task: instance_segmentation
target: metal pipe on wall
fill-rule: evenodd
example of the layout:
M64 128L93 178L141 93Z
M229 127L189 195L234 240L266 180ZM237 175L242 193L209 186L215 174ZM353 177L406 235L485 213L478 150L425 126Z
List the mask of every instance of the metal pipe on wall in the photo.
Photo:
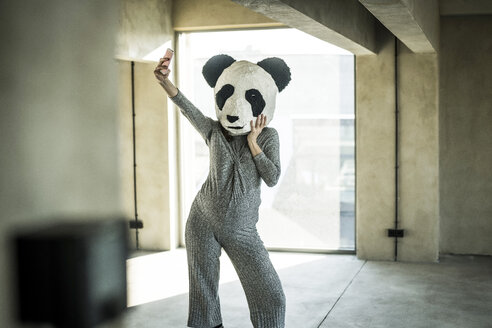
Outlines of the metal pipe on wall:
M136 238L136 249L139 250L139 226L137 200L137 189L136 166L137 168L136 159L136 144L135 121L135 87L134 70L135 62L131 60L131 92L132 112L133 146L133 171L134 193L134 214L135 216L134 227L131 223L130 228L135 228Z
M398 39L395 37L395 96L395 213L394 228L395 232L399 231L398 230L399 212L399 109L398 86ZM398 237L396 232L395 234L394 241L394 261L397 261L398 257Z

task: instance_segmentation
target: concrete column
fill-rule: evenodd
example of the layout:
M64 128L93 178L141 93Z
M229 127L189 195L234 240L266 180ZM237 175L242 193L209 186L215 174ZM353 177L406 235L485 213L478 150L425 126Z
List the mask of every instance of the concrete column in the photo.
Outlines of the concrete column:
M394 220L395 174L394 166L395 160L395 76L394 37L387 31L381 30L380 35L382 47L378 55L356 56L356 227L356 240L357 256L362 259L387 260L392 260L394 251L393 240L386 236L386 229L391 228Z
M400 152L399 167L400 189L399 216L400 220L399 227L405 230L405 238L399 239L398 248L398 260L405 261L437 261L439 253L439 141L438 114L438 66L436 54L414 54L403 44L399 43L398 68L398 93L400 117Z
M0 207L2 211L0 224L0 327L17 327L13 317L13 305L12 288L14 284L8 239L11 228L88 215L102 218L121 214L118 168L117 117L117 68L113 59L117 27L118 1L101 1L54 0L45 2L19 0L21 1L0 1L0 37L2 44L0 74L0 106L2 116L0 120L0 180L2 184L0 195Z
M394 238L387 238L387 229L394 228L395 208L395 90L398 89L399 122L399 228L405 230L405 237L398 240L398 261L436 261L438 257L439 224L438 131L437 54L414 54L406 47L400 44L398 59L398 80L395 86L395 57L394 38L387 33L385 48L376 56L358 56L356 60L356 111L357 187L357 254L361 259L394 260Z
M139 220L143 222L144 228L139 230L139 248L149 250L167 250L176 247L177 240L175 232L177 221L176 214L171 215L177 205L174 199L176 184L171 177L176 176L176 172L172 172L172 163L177 160L172 151L174 147L171 142L176 143L168 133L173 130L168 127L174 123L169 121L169 117L166 94L156 82L153 72L156 63L136 62L134 68L136 154L137 204ZM131 95L131 62L119 61L120 73L120 144L122 191L125 212L129 218L134 218L133 146ZM135 230L130 230L132 240L135 247Z
M492 15L468 16L443 17L441 25L442 31L440 61L440 96L441 100L440 113L440 154L441 244L441 252L446 253L492 255L492 175L491 171L492 160L492 58L490 54L492 47L492 37L483 35L483 31L490 31L492 27Z
M382 51L376 56L357 56L356 61L356 111L357 189L356 193L357 205L357 256L363 259L394 260L394 239L387 237L387 229L394 228L395 210L395 112L396 90L398 90L399 120L399 229L405 229L405 237L398 240L398 261L436 261L438 257L439 224L438 131L437 54L415 54L400 43L398 59L398 81L395 81L395 52L394 37L387 32L379 34L386 39Z

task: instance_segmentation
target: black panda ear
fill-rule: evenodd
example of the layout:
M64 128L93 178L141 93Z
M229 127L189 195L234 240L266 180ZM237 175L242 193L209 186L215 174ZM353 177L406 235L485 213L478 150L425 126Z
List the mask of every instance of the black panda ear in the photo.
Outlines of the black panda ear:
M261 67L271 75L275 82L280 93L289 83L291 79L290 69L282 59L275 57L270 57L272 58L267 58L257 63L257 65Z
M202 74L209 85L214 88L218 79L224 70L235 62L235 59L228 55L221 54L214 56L207 61L202 70Z

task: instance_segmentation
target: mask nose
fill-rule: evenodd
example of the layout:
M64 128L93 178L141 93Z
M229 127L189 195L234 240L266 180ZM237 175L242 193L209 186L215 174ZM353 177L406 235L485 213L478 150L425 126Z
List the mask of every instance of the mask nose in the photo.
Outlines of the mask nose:
M227 115L227 120L231 123L233 123L239 119L239 118L240 117L236 116Z

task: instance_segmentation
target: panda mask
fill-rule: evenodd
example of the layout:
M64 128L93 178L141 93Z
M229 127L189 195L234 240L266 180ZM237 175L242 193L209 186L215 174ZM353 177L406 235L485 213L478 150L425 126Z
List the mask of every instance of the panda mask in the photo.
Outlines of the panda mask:
M275 57L264 59L256 64L246 61L237 61L227 55L218 55L209 59L203 68L203 75L208 84L214 89L216 116L223 128L231 135L244 135L249 133L251 129L250 121L255 121L260 114L264 114L267 118L266 125L272 120L275 109L276 94L286 87L290 80L290 70L283 60Z

